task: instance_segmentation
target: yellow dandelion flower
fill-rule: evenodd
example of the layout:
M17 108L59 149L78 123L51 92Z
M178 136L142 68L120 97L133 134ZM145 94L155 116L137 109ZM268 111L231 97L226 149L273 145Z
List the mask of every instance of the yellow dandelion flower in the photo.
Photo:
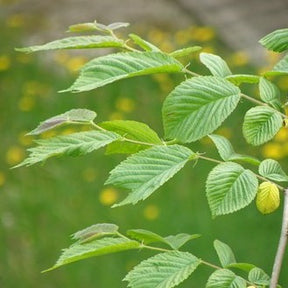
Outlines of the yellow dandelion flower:
M35 104L35 101L33 97L29 96L23 96L18 103L18 106L19 110L23 111L25 112L30 111L34 108Z
M154 43L158 44L156 43L161 43L161 42L165 41L167 35L162 31L158 29L152 29L148 34L148 38L150 42Z
M11 146L6 153L6 161L9 166L12 166L17 164L21 162L24 158L25 154L24 155L24 151L21 147L17 146Z
M5 55L1 55L0 58L0 71L4 71L9 69L11 65L11 61L9 57L10 56Z
M117 201L119 197L118 196L118 192L115 188L109 187L110 188L106 188L101 191L99 196L99 200L102 205L109 206L113 204Z
M96 180L97 176L97 172L94 168L90 167L83 170L82 175L82 176L84 180L84 181L89 182L94 182Z
M288 140L288 132L287 128L281 128L277 134L275 135L274 139L275 141L284 142Z
M151 205L153 204L149 205L148 205L144 208L143 213L144 218L148 220L152 221L158 218L160 213L160 212L159 208L155 205Z
M70 59L65 63L65 67L67 67L69 71L74 72L78 72L83 65L87 62L87 59L85 57L79 56L78 57L74 57Z
M192 33L193 33L191 37L193 38L191 39L202 42L206 42L210 41L215 37L215 33L213 29L210 27L195 27Z
M6 178L4 173L0 171L0 187L4 185Z
M190 32L189 30L188 32L184 30L180 30L175 33L174 38L175 42L180 46L182 46L186 44L190 41L191 37Z
M135 104L134 100L131 99L126 97L121 97L119 98L118 98L115 105L117 109L118 110L122 112L128 113L133 111L135 108Z
M249 57L247 53L243 51L239 51L234 53L230 56L230 57L228 61L230 65L235 66L242 66L247 65L247 64L249 61Z
M270 142L272 143L267 143L262 149L262 154L264 158L268 158L279 159L283 158L285 156L285 152L282 145L278 144L280 143Z
M18 137L18 140L21 145L26 146L31 146L31 145L33 141L33 137L32 137L26 134L29 132L25 131L23 132L21 132Z

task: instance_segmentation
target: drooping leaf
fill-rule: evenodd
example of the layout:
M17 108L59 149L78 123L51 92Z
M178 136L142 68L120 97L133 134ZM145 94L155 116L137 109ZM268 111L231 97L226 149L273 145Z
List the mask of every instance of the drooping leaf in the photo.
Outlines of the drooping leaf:
M106 184L112 184L123 188L130 189L131 193L123 201L118 204L114 205L115 207L131 203L135 204L140 200L144 200L179 171L195 153L183 146L177 145L173 145L169 146L157 146L134 154L122 162L112 170Z
M129 36L133 41L136 44L144 50L147 51L161 52L160 48L159 48L153 44L143 39L139 36L135 34L131 33L133 34L129 34Z
M103 237L105 238L98 239L88 242L80 244L77 243L72 245L68 248L64 249L62 254L54 266L42 272L45 272L53 270L67 264L77 261L97 256L114 253L127 250L138 249L141 247L141 243L136 241L118 237Z
M212 273L208 280L207 285L206 283L206 288L246 288L246 281L242 278L236 275L231 271L226 269L219 269Z
M263 214L268 214L273 212L278 208L280 204L280 200L279 191L278 187L273 183L265 181L265 182L261 183L258 190L256 200L256 205L258 210Z
M242 155L235 152L229 140L224 137L224 136L213 134L207 136L209 136L209 137L214 143L219 153L219 154L224 161L240 161L247 162L254 165L259 165L260 161L252 156Z
M85 32L89 32L97 30L95 23L87 22L85 23L81 23L70 25L68 28L68 32L78 33Z
M281 98L281 94L279 88L274 84L265 78L261 76L259 85L260 97L264 102L270 104L271 106L279 111L282 111L281 105L282 107Z
M288 73L288 54L287 54L274 66L272 70L265 73L263 74L266 76L283 75L287 75Z
M286 29L279 29L270 33L262 38L259 42L265 47L269 50L271 50L277 52L282 52L286 50L288 50L288 28L284 28Z
M272 159L264 159L266 160L262 161L259 167L259 174L271 180L276 181L282 182L286 182L288 181L288 177L284 171L283 170L280 164L276 160Z
M235 268L249 273L249 271L256 267L255 265L248 263L232 263L226 266L228 267L225 268Z
M241 165L231 162L226 162L218 165L209 173L206 184L206 192L209 206L213 217L230 213L232 213L245 207L255 198L257 191L258 185L258 181L254 173L247 169L244 169Z
M76 24L69 26L69 32L86 32L93 31L97 30L103 32L108 33L111 31L121 28L128 27L129 25L129 23L119 22L117 22L107 25L102 24L95 21L94 22L82 23Z
M240 92L239 88L235 86L228 81L214 76L200 76L184 81L171 92L166 99L163 105L163 111L162 109L164 127L166 138L175 139L175 138L184 143L195 141L211 133L219 127L222 123L232 112L236 107L240 99Z
M270 277L261 269L257 267L255 267L249 272L248 276L248 280L254 284L259 285L265 285L265 286L270 284Z
M115 235L117 232L119 227L117 225L109 223L98 223L100 224L95 224L88 227L73 234L72 235L72 239L74 239L80 241L80 243L90 242L94 239L104 236L111 235Z
M232 75L229 75L224 78L237 86L241 85L242 83L255 84L259 83L259 81L260 77L256 75L242 74L236 74Z
M154 130L153 130L147 125L143 123L135 121L127 120L115 120L111 121L108 121L97 124L101 127L105 129L116 133L128 139L135 141L136 143L132 143L125 141L120 140L112 143L107 146L106 151L107 154L119 153L130 154L135 153L141 150L151 147L151 144L157 144L161 145L162 141ZM136 142L143 142L148 144L146 145L140 144Z
M107 131L88 131L84 132L74 133L73 134L40 140L35 141L38 145L38 146L28 149L30 153L28 157L22 162L13 168L24 166L29 166L39 162L42 162L46 160L51 157L63 155L72 156L77 156L84 155L100 148L107 145L112 142L117 140L120 136L115 133Z
M224 268L231 264L237 263L233 252L231 248L226 244L218 240L215 240L213 244L216 251L221 264Z
M110 36L104 36L97 35L93 36L79 36L69 37L57 40L41 45L34 46L22 48L18 48L15 50L22 52L30 53L40 51L52 50L65 49L75 49L98 48L112 48L110 47L120 48L124 46L124 41L119 39L115 39L114 37Z
M197 52L203 48L200 46L192 46L194 47L189 47L173 51L174 52L169 53L169 55L175 58L178 58L187 56L193 53Z
M222 58L218 56L213 54L207 53L202 52L200 55L200 61L208 68L212 75L221 77L225 77L232 74L227 64Z
M92 121L96 118L97 114L93 111L85 109L72 109L72 110L65 112L65 113L54 116L42 122L33 130L26 135L38 135L50 130L61 125L71 123L71 124L80 122L81 123L88 123Z
M260 145L270 140L275 136L282 126L282 119L281 114L270 107L264 106L258 106L252 108L248 110L244 118L243 129L243 134L246 140L249 144L256 145Z
M114 22L116 23L112 23L108 25L107 26L109 30L116 30L121 28L125 28L129 26L130 24L126 22Z
M191 234L182 233L175 235L171 235L164 238L165 239L165 243L167 243L172 249L177 250L179 249L185 244L189 241L200 237L202 235L196 234Z
M82 69L80 75L76 80L72 86L63 92L69 91L76 92L89 91L116 81L127 78L144 75L159 73L175 73L179 72L183 69L183 65L174 58L164 53L158 52L127 52L125 53L117 53L99 57L87 63Z
M128 287L135 288L171 288L176 286L188 278L201 262L201 260L187 252L174 251L158 254L148 259L143 261L132 270L126 276L123 280L129 282Z

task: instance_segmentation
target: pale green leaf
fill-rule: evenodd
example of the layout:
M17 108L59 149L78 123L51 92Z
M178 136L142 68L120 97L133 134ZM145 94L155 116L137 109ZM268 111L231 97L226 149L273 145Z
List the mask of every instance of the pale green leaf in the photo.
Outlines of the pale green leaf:
M65 38L47 43L46 44L16 49L17 51L29 53L33 52L49 50L66 49L77 49L92 48L96 48L123 47L125 41L118 39L113 38L115 37L109 36L104 36L96 35L94 36L78 36Z
M193 53L197 52L203 48L199 46L192 46L194 47L189 47L176 50L168 54L171 56L175 58L178 58L187 56Z
M240 161L247 162L254 165L258 165L261 164L259 160L253 157L236 153L233 148L229 140L224 137L224 136L213 134L207 136L209 136L209 137L214 143L219 153L219 154L224 161Z
M284 171L283 170L280 164L276 160L270 159L264 159L266 160L262 161L259 167L259 174L271 180L276 181L282 182L286 182L288 181L288 177Z
M97 30L96 25L95 27L95 23L87 22L85 23L81 23L70 25L68 28L68 32L81 32L79 33L84 32L89 32Z
M127 235L132 238L147 244L155 242L159 242L166 243L165 239L161 236L160 235L150 231L143 229L132 229L127 231Z
M227 80L234 84L238 86L242 84L242 83L255 84L259 83L259 81L260 77L256 75L242 74L235 74L233 75L229 75L225 77L226 79Z
M236 260L233 252L231 248L226 244L218 240L215 240L213 244L216 251L222 267L226 267L231 264L236 263Z
M93 111L85 109L72 109L72 110L65 112L65 113L54 116L42 122L33 130L26 135L37 135L42 134L42 133L64 124L83 123L88 123L92 121L96 118L97 114Z
M270 104L271 106L279 111L281 111L282 110L281 105L282 107L281 98L281 94L279 88L274 84L265 78L261 76L259 85L260 97L264 102Z
M184 166L195 153L183 146L177 145L173 145L169 146L158 146L145 150L144 150L132 155L122 162L112 170L106 184L111 184L131 190L131 192L128 197L118 204L114 205L115 207L131 203L135 204L140 200L144 200L173 176Z
M227 64L222 58L218 56L213 54L207 53L202 52L200 55L200 61L208 68L212 75L221 77L225 77L232 74Z
M228 267L225 268L235 268L241 270L245 272L248 272L254 268L255 268L255 265L248 263L232 263L226 266Z
M176 139L184 143L195 141L211 133L219 127L222 123L232 112L236 107L240 99L240 89L224 79L213 76L200 76L184 81L169 94L164 103L162 112L163 116L164 127L166 138L172 139Z
M183 69L183 65L174 58L166 54L159 52L128 52L124 53L117 53L99 57L87 63L82 69L80 75L76 80L72 86L65 91L79 92L92 90L97 88L122 79L138 76L159 73L174 73L179 72Z
M245 207L252 202L256 195L258 186L258 181L254 173L247 169L245 169L240 165L236 163L230 162L226 162L218 165L209 173L206 184L206 192L209 206L213 217L230 213L232 213Z
M271 50L277 52L282 52L286 50L288 50L288 28L284 28L286 29L279 29L263 37L259 42L265 47L269 50Z
M135 141L137 143L132 143L125 141L120 140L112 143L107 146L106 151L107 154L119 153L130 154L135 153L141 150L151 147L151 144L157 144L161 145L162 141L154 130L153 130L147 125L143 123L135 121L127 120L115 120L111 121L108 121L97 124L101 127L105 129L116 133L128 139ZM141 144L140 142L147 143L146 145Z
M270 278L262 269L255 267L249 272L248 276L248 280L254 284L259 285L269 285L270 283Z
M174 235L170 235L164 238L165 239L165 243L167 243L172 249L177 250L179 249L185 244L189 241L200 237L202 235L197 234L193 234L179 233L181 234Z
M28 157L22 162L13 168L24 166L29 166L39 162L42 162L46 160L51 157L63 155L72 156L77 156L84 155L100 148L118 139L120 136L112 132L106 131L88 131L84 132L74 133L73 134L40 140L35 141L38 145L38 146L28 149L30 153Z
M249 144L256 145L260 145L272 139L277 133L282 126L283 121L282 120L281 114L270 107L264 106L258 106L252 108L248 110L244 118L243 129L243 134L246 140Z
M82 243L89 242L93 240L94 239L109 235L115 235L117 232L119 227L117 225L109 223L98 223L100 224L95 224L88 227L73 234L72 235L72 239L79 240L81 244Z
M108 29L113 31L114 30L120 29L121 28L125 28L129 26L130 24L126 22L115 22L113 23L112 23L108 25L107 26Z
M68 248L64 249L62 254L54 266L44 271L45 272L50 271L67 264L84 259L107 254L110 254L122 251L135 249L139 249L142 245L138 242L133 240L123 238L111 237L106 237L89 242L83 243L77 243L72 245Z
M171 288L176 286L188 278L201 262L201 260L197 258L193 255L187 252L171 251L173 252L169 252L158 254L148 259L143 261L127 274L123 281L129 281L128 287L135 288Z
M161 51L158 47L151 43L143 39L139 36L135 34L131 33L133 34L129 34L129 36L133 41L136 44L144 50L146 51L150 51L159 52Z
M226 269L219 269L215 271L215 272L211 274L205 287L208 288L246 288L246 281L242 278L236 275L231 271Z

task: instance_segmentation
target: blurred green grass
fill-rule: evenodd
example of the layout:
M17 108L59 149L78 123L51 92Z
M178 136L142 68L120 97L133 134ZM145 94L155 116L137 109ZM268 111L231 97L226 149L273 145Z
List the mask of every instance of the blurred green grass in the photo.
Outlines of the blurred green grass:
M54 52L31 55L21 54L14 52L14 47L20 47L32 26L32 18L22 22L20 16L14 15L14 19L2 19L0 24L3 28L0 59L0 126L1 130L0 203L1 216L0 221L0 287L30 287L127 287L121 280L130 268L149 256L150 252L128 252L95 258L79 262L46 274L39 273L54 264L62 249L71 243L69 236L74 232L95 223L108 222L116 223L122 230L140 228L151 230L163 235L182 233L199 233L203 236L187 245L187 249L203 259L217 263L216 255L213 249L213 240L218 239L231 245L239 262L251 262L270 273L279 234L281 214L281 209L271 215L263 216L256 210L254 203L237 213L212 220L210 214L205 196L205 179L213 164L199 162L194 169L191 164L145 201L137 205L113 209L108 207L117 199L123 198L126 192L103 186L109 171L124 157L120 156L104 156L104 150L79 158L64 158L52 159L43 165L13 170L8 169L23 159L26 148L32 145L32 138L23 136L29 131L33 129L40 121L73 108L87 108L98 112L98 121L110 119L131 119L146 122L162 136L161 115L161 102L174 85L183 79L176 76L159 75L125 80L89 93L75 94L58 94L57 91L68 87L76 77L75 69L86 59L81 56L62 52L58 53ZM231 54L215 36L214 31L208 27L193 27L171 33L154 28L146 35L150 40L168 50L180 45L199 44L205 46L207 50L228 58L234 72L251 72L252 67L247 66L247 56L240 52ZM276 153L276 148L258 149L247 147L240 132L243 116L249 104L243 101L238 109L225 123L225 128L218 131L230 138L237 151L244 153L255 153L261 158L261 152L272 153L279 156L283 165L287 168L286 151L277 148L282 154ZM201 266L181 287L203 287L211 270ZM198 143L191 145L192 149L200 152L210 150L209 155L217 157L216 150L206 138ZM288 280L287 268L284 264L281 279L284 287ZM191 57L192 65L198 71L207 71L199 65L195 57ZM284 145L288 136L286 135L269 145ZM249 86L247 92L255 93Z

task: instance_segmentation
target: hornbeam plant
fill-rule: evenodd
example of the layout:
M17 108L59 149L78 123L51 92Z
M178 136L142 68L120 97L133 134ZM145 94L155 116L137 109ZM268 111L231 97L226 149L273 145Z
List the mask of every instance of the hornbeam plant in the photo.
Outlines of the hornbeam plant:
M270 80L273 75L288 75L288 53L272 69L259 75L243 74L233 74L224 60L218 56L208 53L200 53L200 62L210 70L210 75L200 75L193 70L193 64L180 62L179 58L202 50L199 46L185 48L168 53L135 34L129 34L126 39L119 38L115 30L126 27L129 23L114 23L107 26L96 22L77 24L69 27L69 32L88 32L94 35L89 35L68 37L42 45L16 49L27 53L46 50L65 49L79 49L111 48L120 50L115 53L110 49L107 55L93 59L83 66L80 74L72 86L62 91L79 92L88 91L127 78L158 73L177 73L183 75L183 82L179 83L169 94L164 101L162 109L162 118L164 129L164 135L159 135L147 125L136 121L116 120L99 123L96 119L96 112L85 109L73 109L62 114L54 116L42 122L28 134L38 135L63 125L78 125L80 131L81 125L89 126L86 131L78 132L35 141L36 146L29 149L29 156L15 167L28 166L45 161L51 157L63 155L68 156L80 156L104 147L111 153L128 154L128 157L112 170L105 184L109 184L129 190L127 197L112 207L134 204L146 199L186 165L195 165L198 160L211 161L216 165L209 174L206 183L206 194L212 217L233 213L256 201L257 208L264 214L271 213L277 209L280 204L280 192L284 195L284 211L281 234L271 277L259 267L249 263L238 263L229 245L217 240L213 241L219 260L219 264L210 263L181 248L184 244L198 237L198 234L178 234L164 237L153 232L142 229L128 230L124 235L116 224L108 223L99 223L79 231L72 235L75 243L64 250L55 265L44 271L50 271L70 263L91 257L128 250L153 250L156 254L136 265L123 279L131 288L168 288L177 286L186 279L197 269L204 265L214 269L207 281L206 288L281 287L278 282L287 240L288 222L288 189L278 183L288 182L288 177L277 161L272 159L259 160L252 156L239 154L235 152L229 140L222 136L213 133L234 110L242 98L256 105L245 113L242 130L247 143L255 146L260 145L272 139L282 126L288 126L288 121L284 111L285 104L281 102L281 90ZM288 50L288 29L281 29L273 32L261 39L260 43L269 50L283 52ZM199 140L206 136L210 137L219 152L219 159L214 159L188 148L188 144ZM246 83L256 85L259 89L260 99L249 96L241 92L241 85ZM245 164L254 165L252 170L245 168ZM240 271L239 275L234 271Z

